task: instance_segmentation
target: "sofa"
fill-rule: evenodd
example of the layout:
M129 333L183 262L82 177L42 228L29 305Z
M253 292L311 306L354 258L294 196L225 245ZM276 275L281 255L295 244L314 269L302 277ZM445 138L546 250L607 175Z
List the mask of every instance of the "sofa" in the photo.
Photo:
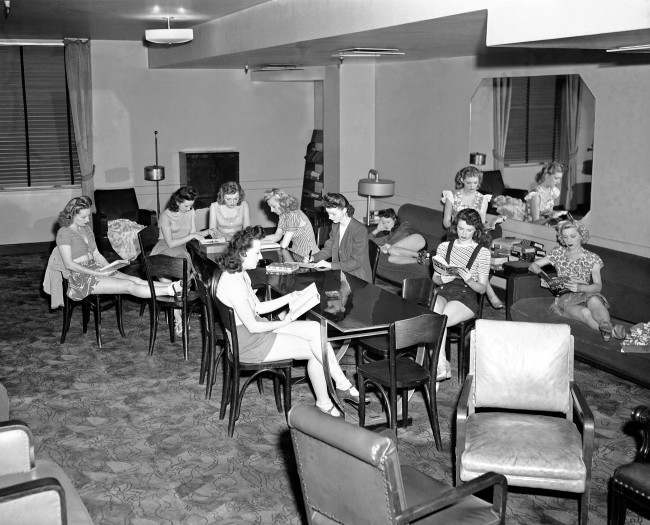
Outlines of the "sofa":
M608 342L603 341L600 333L577 321L569 320L549 311L554 298L547 289L541 287L539 277L531 274L518 276L508 282L508 300L510 320L549 323L569 323L575 339L575 357L579 360L650 389L650 354L630 353L620 353L621 341L613 338ZM603 282L603 293L610 303L610 312L613 322L622 324L628 327L633 324L650 321L650 258L626 253L603 247L587 245L587 249L596 253L603 259L604 265L601 273Z
M443 226L443 211L412 204L403 204L398 211L398 216L401 222L406 221L423 235L426 241L428 250L435 252L437 247L446 237L447 231ZM431 277L432 273L430 264L422 265L416 263L405 265L395 264L388 262L388 256L380 252L376 273L376 278L401 286L403 279L412 277L416 278ZM501 237L501 229L498 225L495 231L491 232L493 238Z

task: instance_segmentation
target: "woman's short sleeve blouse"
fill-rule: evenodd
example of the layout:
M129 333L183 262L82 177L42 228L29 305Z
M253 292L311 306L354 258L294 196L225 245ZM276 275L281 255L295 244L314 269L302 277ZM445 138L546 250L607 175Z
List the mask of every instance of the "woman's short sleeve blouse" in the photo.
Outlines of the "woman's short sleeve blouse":
M97 247L94 235L91 228L89 226L80 227L80 232L76 232L69 227L61 227L58 231L56 237L56 242L57 246L66 245L70 246L71 250L71 258L74 260L81 256L94 253ZM86 237L87 241L83 238Z
M592 252L583 249L580 257L574 260L569 260L567 256L567 248L559 246L551 251L548 255L548 259L556 269L559 277L567 277L576 282L584 284L590 284L592 280L592 271L594 267L602 268L604 264L600 256Z

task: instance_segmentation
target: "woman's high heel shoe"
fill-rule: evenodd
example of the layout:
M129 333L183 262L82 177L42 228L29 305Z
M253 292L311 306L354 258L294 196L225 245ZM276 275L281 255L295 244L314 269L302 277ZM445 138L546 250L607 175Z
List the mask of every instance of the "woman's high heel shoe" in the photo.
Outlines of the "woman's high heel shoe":
M608 323L604 323L600 325L599 326L599 330L604 341L607 342L611 340L612 336L612 325Z

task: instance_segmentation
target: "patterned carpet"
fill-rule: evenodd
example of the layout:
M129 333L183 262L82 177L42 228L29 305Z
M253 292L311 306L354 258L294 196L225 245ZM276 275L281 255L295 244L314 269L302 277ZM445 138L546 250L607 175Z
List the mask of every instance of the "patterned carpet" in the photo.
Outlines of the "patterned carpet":
M171 344L164 335L158 339L155 356L147 358L148 316L138 317L138 304L125 302L125 339L120 338L112 312L106 312L103 330L104 349L96 349L93 327L86 336L81 333L81 310L76 309L66 343L58 344L62 312L49 310L48 298L39 289L46 256L0 256L0 292L6 301L2 325L0 380L7 387L11 401L11 417L27 422L34 432L37 457L54 459L71 476L96 524L303 523L301 500L286 423L275 408L269 383L263 396L250 387L232 440L227 437L226 422L218 419L220 383L216 384L212 401L205 400L203 387L198 384L200 333L198 319L193 319L190 334L190 361L183 361L180 343ZM634 439L621 430L633 407L650 401L649 391L577 362L576 377L595 415L597 432L589 522L596 524L606 523L607 480L617 465L633 460ZM455 380L445 382L438 393L444 452L436 452L421 399L417 394L410 403L414 425L399 433L402 460L451 484L450 423L459 387ZM577 522L577 504L573 500L513 491L508 499L508 524L571 524ZM307 385L296 385L293 391L294 403L314 403ZM485 318L499 318L502 314L487 307ZM635 514L629 513L628 523L643 523Z

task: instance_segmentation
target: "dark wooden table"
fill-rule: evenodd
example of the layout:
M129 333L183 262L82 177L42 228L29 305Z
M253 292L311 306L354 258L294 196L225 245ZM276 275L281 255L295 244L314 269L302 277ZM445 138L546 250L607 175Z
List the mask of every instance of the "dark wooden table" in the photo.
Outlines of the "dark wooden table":
M329 363L326 357L327 341L338 341L343 343L336 353L338 361L346 353L352 340L377 335L387 334L390 323L430 312L429 310L416 304L407 302L400 297L377 286L340 271L323 271L302 269L297 272L289 274L275 274L267 273L264 267L249 271L253 287L266 287L269 292L282 295L305 288L314 282L322 300L308 314L318 320L321 326L322 360L328 391L339 408L343 410L343 406L336 393L329 370ZM196 268L201 273L213 276L218 254L207 254L195 244L191 248L195 265L204 268ZM290 261L294 258L289 250L263 250L262 256L275 261ZM216 293L216 284L212 283L208 288L212 293Z

